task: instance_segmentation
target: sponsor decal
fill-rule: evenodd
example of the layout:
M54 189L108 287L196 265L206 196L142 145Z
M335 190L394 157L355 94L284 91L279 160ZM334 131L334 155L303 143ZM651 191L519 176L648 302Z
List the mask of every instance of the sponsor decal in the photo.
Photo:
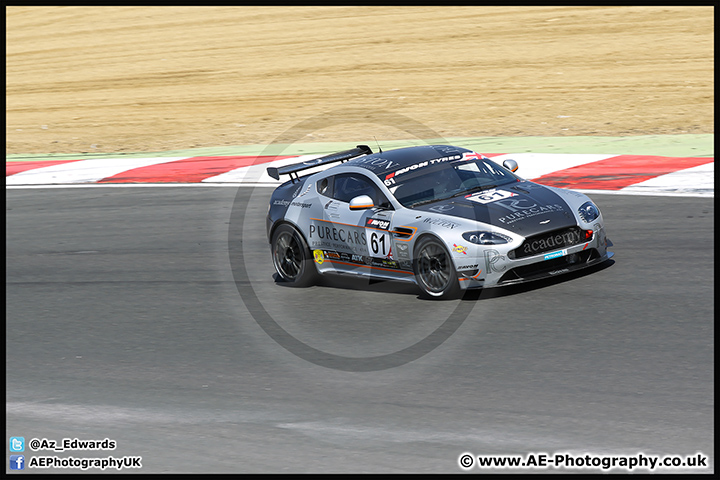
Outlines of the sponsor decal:
M397 162L393 162L389 160L384 158L372 157L362 157L360 158L355 158L351 160L351 164L357 164L362 165L372 170L376 170L387 171L399 165Z
M442 204L444 205L440 205L434 206L429 208L429 210L437 213L444 213L451 210L455 208L454 205L448 204Z
M397 257L401 259L410 259L408 245L403 243L397 243L396 246Z
M279 205L284 207L293 206L301 208L309 208L313 205L310 203L305 203L297 201L290 201L282 199L281 199L273 201L273 205Z
M577 229L573 230L568 230L564 232L530 241L523 244L523 253L530 255L542 252L554 248L566 246L572 246L581 243L582 239L582 231Z
M570 271L568 268L562 268L564 269L555 270L548 272L551 275L556 275L566 273Z
M323 251L323 253L326 258L339 259L341 258L339 253L335 251Z
M321 266L324 261L324 257L323 252L322 250L314 250L313 255L314 253L314 261Z
M397 170L385 176L384 182L387 187L391 186L395 184L395 178L409 172L447 161L459 160L463 158L461 155L452 155L444 157L428 160L411 165Z
M382 229L383 230L388 230L390 225L390 221L388 220L381 219L375 218L368 218L366 222L366 227Z
M507 209L512 213L497 219L504 224L511 224L519 220L522 220L545 214L565 211L564 207L558 204L536 205L538 204L527 205L527 199L523 199L509 200L505 199L496 202L496 204Z
M352 254L351 257L351 262L356 263L368 265L372 262L372 258L367 256L362 255Z
M310 159L303 162L302 161L302 165L309 166L320 164L322 162L322 158L317 158L315 159Z
M340 204L336 201L330 200L324 205L324 209L325 209L328 216L331 217L335 218L339 218L340 216L338 212L338 208Z
M561 257L567 254L567 250L566 249L558 251L549 253L544 255L544 260L548 260L556 258Z
M364 232L357 230L350 230L334 226L322 225L317 225L311 223L309 227L309 239L318 239L338 241L350 244L363 245L363 246L367 245L367 239Z
M459 224L448 220L442 219L425 218L423 223L428 223L432 225L439 226L451 229L453 229L459 226Z
M400 262L387 258L376 258L368 256L355 254L346 254L342 252L333 252L325 251L324 254L326 258L336 258L333 254L337 255L339 260L354 264L380 268L385 268L399 270L408 270L412 268L412 265L410 261Z
M505 270L507 266L505 264L498 268L497 264L505 261L506 257L500 254L497 250L489 249L484 252L487 273L490 274L494 272L501 272Z
M603 245L608 246L607 241L608 240L605 234L604 228L599 224L595 224L593 227L594 232L598 239L598 245Z
M458 267L457 268L458 271L467 270L473 270L478 268L478 264L473 264L471 265L462 265Z
M310 191L312 187L312 183L308 183L308 185L304 191L299 195L297 196L300 197L301 197L305 195Z
M467 247L461 245L453 244L453 252L458 253L462 253L463 255L467 255Z
M386 259L372 259L372 261L371 266L384 268L399 269L400 267L399 263L397 261Z

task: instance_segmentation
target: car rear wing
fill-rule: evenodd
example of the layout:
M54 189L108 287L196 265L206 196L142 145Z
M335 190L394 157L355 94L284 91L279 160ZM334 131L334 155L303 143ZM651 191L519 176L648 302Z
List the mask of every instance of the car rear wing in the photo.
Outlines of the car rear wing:
M342 162L364 155L373 154L372 150L366 145L360 145L352 149L327 155L300 163L278 167L267 167L267 174L278 181L281 175L289 175L294 183L299 177L298 172L311 168L338 162Z

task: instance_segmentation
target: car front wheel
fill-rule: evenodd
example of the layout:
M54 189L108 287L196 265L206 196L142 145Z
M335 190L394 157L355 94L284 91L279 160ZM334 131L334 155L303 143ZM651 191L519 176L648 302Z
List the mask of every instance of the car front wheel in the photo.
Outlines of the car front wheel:
M292 226L285 224L279 226L273 235L271 245L273 262L279 277L290 285L296 287L305 287L315 283L317 275L317 271L311 258L309 249L301 234Z
M427 237L421 240L416 248L414 265L416 280L423 293L423 297L436 299L457 297L460 290L458 279L449 253L441 242L431 237Z

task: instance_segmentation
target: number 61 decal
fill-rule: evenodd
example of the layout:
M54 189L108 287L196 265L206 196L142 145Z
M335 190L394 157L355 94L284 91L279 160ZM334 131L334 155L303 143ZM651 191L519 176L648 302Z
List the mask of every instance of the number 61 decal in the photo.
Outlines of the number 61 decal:
M374 230L370 232L368 246L369 255L373 257L387 257L391 251L391 236L389 232L385 231L376 231Z
M483 204L489 203L506 198L512 197L518 195L515 193L502 190L490 190L488 191L482 192L468 196L467 199L476 202Z

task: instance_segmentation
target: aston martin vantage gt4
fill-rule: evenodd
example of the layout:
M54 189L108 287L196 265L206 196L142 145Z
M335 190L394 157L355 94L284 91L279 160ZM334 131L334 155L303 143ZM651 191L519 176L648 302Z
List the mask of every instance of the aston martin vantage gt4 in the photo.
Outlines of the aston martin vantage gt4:
M464 148L442 145L410 147L375 153L364 144L355 148L293 165L267 168L268 174L277 180L284 174L291 177L272 193L267 218L267 232L273 263L279 279L293 286L309 286L316 282L320 275L342 274L416 283L425 298L454 298L467 289L495 287L560 275L602 263L612 256L600 210L586 195L571 190L544 186L521 178L515 174L517 163L508 159L501 166L485 156ZM312 167L317 173L299 175ZM314 168L333 164L325 169Z

